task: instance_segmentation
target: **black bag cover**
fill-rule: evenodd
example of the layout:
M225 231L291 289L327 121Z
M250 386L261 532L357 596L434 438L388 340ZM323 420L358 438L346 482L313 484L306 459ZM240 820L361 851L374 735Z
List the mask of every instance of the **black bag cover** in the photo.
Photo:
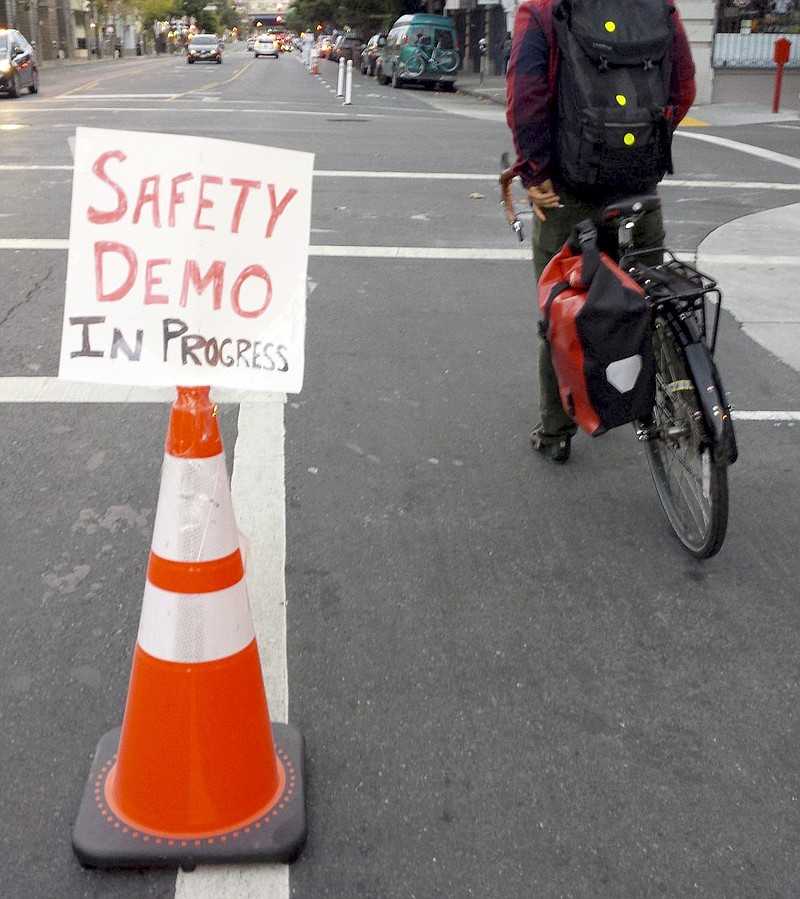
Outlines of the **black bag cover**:
M669 98L673 33L673 8L667 0L560 0L554 9L554 23L560 54L559 58L554 161L567 185L593 189L599 194L648 192L668 172L672 172Z
M655 399L655 364L651 338L651 311L641 287L607 255L598 250L596 228L589 219L576 225L568 241L545 268L538 285L538 296L542 319L539 327L541 336L550 343L551 356L564 408L587 433L597 436L612 428L650 415Z

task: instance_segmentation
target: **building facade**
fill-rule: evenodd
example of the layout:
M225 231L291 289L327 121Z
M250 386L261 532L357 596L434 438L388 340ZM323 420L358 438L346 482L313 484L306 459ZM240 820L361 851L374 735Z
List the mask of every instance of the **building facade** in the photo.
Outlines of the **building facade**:
M792 43L790 59L785 72L787 94L796 100L800 81L800 0L676 0L691 44L697 72L697 105L744 100L770 102L776 67L772 57L775 41L783 36ZM463 69L469 73L501 74L504 65L503 42L513 23L520 0L444 0L443 11L454 19L463 56ZM486 53L482 58L479 48L481 38L485 39Z

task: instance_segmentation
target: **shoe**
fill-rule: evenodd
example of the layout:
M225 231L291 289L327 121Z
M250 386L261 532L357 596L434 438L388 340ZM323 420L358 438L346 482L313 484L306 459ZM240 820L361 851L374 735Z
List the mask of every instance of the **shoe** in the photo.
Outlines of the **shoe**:
M533 448L547 459L555 463L560 464L567 462L570 456L571 445L571 441L569 437L559 439L555 442L543 442L540 434L534 431L530 435Z

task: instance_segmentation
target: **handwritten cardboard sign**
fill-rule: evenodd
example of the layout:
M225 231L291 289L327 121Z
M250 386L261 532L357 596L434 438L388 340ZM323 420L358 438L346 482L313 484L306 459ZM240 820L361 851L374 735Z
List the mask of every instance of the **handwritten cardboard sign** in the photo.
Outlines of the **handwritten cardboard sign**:
M306 280L310 225L313 154L206 138L152 133L81 128L76 133L68 266L59 376L69 380L138 385L204 385L297 393L303 381Z

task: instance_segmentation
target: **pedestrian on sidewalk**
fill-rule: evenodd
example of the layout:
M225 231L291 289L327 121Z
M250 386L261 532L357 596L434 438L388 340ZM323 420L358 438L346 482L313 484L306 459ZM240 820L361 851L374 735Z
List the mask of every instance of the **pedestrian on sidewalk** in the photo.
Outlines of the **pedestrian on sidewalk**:
M526 0L519 6L515 19L507 78L507 121L513 136L516 152L514 174L520 177L535 215L533 223L533 263L537 283L545 267L569 237L575 223L591 218L598 228L601 245L607 250L615 245L601 219L603 207L634 193L654 193L663 174L654 174L652 182L633 192L629 187L600 187L584 184L565 174L568 160L559 156L559 137L582 127L578 113L575 122L559 111L568 107L558 101L559 84L563 79L563 60L559 49L553 11L560 6L589 15L611 32L627 15L638 16L645 5L663 18L667 13L653 4L667 5L672 14L672 40L670 69L667 73L669 92L664 124L668 142L681 119L685 116L695 97L695 72L689 43L676 8L667 0ZM571 440L578 427L563 408L547 341L539 341L539 397L540 419L530 436L534 449L553 462L564 463L569 459ZM663 218L659 209L644 215L633 232L635 247L656 247L664 244ZM618 104L624 105L626 97L617 95Z
M502 44L502 49L503 69L502 74L506 75L508 68L512 46L512 37L511 32L506 32L506 36Z

